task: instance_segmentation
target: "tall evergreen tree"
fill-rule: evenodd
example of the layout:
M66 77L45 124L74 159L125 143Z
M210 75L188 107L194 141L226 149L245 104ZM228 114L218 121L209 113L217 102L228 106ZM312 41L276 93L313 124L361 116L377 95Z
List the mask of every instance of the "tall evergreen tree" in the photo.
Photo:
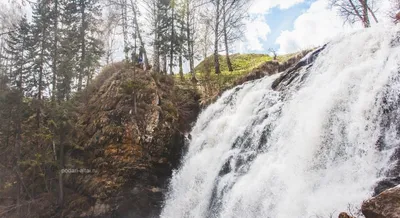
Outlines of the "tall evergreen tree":
M51 43L51 49L52 79L52 89L51 98L54 103L56 96L57 85L56 87L57 81L58 70L59 60L59 46L60 48L59 41L59 19L61 14L60 11L60 0L54 0L53 8L51 13L51 17L53 29L52 33L53 35L53 39Z
M99 40L100 33L99 30L99 24L101 13L101 9L98 1L88 0L79 0L78 5L78 12L80 17L79 36L78 44L79 50L80 55L79 60L78 80L77 89L79 92L83 87L83 80L86 76L86 84L89 84L93 76L94 68L98 67L100 58L103 52L103 45L101 40Z
M39 128L40 122L40 108L41 102L43 98L43 93L44 89L48 87L50 78L50 69L48 65L50 59L51 45L50 30L51 32L51 8L48 0L38 0L34 6L33 15L32 34L31 45L29 46L30 50L30 57L33 61L32 69L32 73L34 78L34 84L36 91L35 97L39 101L36 105L36 111L37 125Z
M77 67L78 63L78 43L77 41L79 33L79 23L78 8L76 2L71 1L67 0L61 0L59 5L60 13L60 19L59 40L60 46L58 50L58 64L56 84L57 88L57 98L59 101L64 100L68 100L73 89L73 78L75 77L75 73L79 68Z
M23 92L30 92L29 88L30 84L26 81L29 79L31 66L28 54L28 48L30 44L31 40L31 29L30 25L24 16L19 23L14 26L14 30L9 32L8 37L6 41L5 53L7 53L11 63L9 79L11 80L11 85L16 87Z

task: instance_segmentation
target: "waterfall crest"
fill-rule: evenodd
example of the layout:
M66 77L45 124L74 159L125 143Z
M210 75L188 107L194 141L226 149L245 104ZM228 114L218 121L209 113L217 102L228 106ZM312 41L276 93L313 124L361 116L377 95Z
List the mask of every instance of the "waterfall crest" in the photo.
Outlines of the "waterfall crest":
M292 71L290 79L282 79L286 72L243 84L224 93L218 101L207 108L199 117L192 131L192 140L180 168L174 173L161 217L166 218L234 218L283 218L327 216L347 209L348 204L359 206L361 202L373 194L374 188L379 181L386 176L395 163L392 158L394 151L400 143L398 125L400 112L398 108L400 88L400 35L397 28L387 29L378 27L354 33L335 39L322 49L315 60L309 61Z

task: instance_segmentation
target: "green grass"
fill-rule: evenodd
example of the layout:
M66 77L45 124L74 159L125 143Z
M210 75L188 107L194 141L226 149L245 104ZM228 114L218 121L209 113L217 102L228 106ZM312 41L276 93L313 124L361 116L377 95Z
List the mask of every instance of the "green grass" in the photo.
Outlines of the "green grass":
M225 56L219 56L219 58L221 73L220 75L215 74L214 65L214 57L212 56L208 57L200 63L195 67L196 77L199 81L200 85L205 82L213 84L214 86L218 86L220 90L221 89L228 87L237 79L241 77L249 72L253 69L268 61L271 61L273 58L268 55L262 54L235 54L230 56L231 58L232 65L234 72L229 72L227 65ZM185 80L187 81L191 79L191 74L185 74ZM179 81L179 75L175 78ZM209 75L209 78L206 76Z
M214 81L218 81L220 86L229 86L231 82L247 74L256 68L268 61L274 60L273 58L266 54L234 54L230 56L233 68L233 72L229 72L226 61L226 57L221 55L219 58L221 73L220 75L215 74L214 65L214 58L212 55L208 57L200 63L195 67L196 77L200 82L207 79L207 75L210 76L209 80ZM277 59L279 62L283 62L294 56L296 54L287 54L289 55L278 56ZM191 76L190 74L185 74L185 79L190 80ZM177 74L177 80L179 77Z
M268 55L262 54L235 54L230 56L232 64L234 71L249 70L259 66L259 65L268 61L271 61L272 59L273 58ZM208 57L204 60L195 68L196 74L200 74L206 72L207 72L207 68L208 66L211 74L215 74L214 67L214 58L215 57L211 56L209 57ZM227 74L233 73L228 71L228 69L225 56L219 56L220 67L221 69L222 74L227 73L229 73Z
M206 98L212 97L221 91L231 87L237 80L251 72L253 69L258 67L266 62L274 60L273 58L266 54L234 54L230 56L233 68L233 72L229 72L226 61L226 57L221 55L219 58L221 74L215 74L214 65L214 58L212 55L208 57L200 63L195 67L196 77L199 82L198 85L203 88L203 97ZM191 85L191 74L185 74L185 81L181 81L179 75L176 75L175 80L180 85ZM283 62L294 56L296 54L287 54L289 55L278 56L277 59L279 62Z

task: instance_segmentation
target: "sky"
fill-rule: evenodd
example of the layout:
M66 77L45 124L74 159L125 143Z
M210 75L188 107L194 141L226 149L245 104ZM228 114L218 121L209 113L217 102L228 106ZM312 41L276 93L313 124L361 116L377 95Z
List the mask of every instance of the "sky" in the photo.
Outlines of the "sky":
M363 27L359 24L350 25L344 23L343 19L339 17L335 11L329 7L329 0L254 0L249 10L250 16L250 20L246 22L246 29L244 39L236 45L236 52L243 53L267 53L270 48L275 49L280 54L290 53L319 46L325 43L335 36L357 30ZM387 13L389 6L388 0L380 0L380 9L377 16L386 24L388 22L386 13Z

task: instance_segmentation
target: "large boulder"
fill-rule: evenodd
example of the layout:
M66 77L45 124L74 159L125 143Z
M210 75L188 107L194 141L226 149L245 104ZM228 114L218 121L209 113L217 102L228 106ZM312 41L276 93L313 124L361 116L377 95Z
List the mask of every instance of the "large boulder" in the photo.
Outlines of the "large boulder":
M366 218L400 218L400 186L395 187L387 190L383 192L377 196L372 198L368 200L363 203L361 208L362 212Z
M338 218L353 218L355 217L351 216L348 214L344 212L343 212L339 214Z

